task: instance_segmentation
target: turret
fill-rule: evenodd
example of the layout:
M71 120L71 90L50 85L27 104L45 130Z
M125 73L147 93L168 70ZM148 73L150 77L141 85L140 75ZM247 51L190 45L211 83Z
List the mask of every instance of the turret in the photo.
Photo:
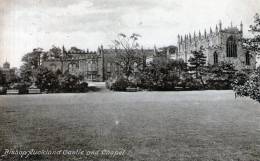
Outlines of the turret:
M201 39L201 32L199 30L199 39Z
M154 56L158 55L157 54L157 49L155 44L154 46Z
M220 19L219 26L219 31L223 30L222 29L222 23Z
M6 61L5 62L3 65L3 68L6 69L10 69L10 63Z
M207 33L205 28L204 33L204 37L206 38L207 37Z
M210 34L212 35L213 32L211 26L210 29Z
M240 24L240 30L242 34L243 32L243 25L242 20Z
M218 26L216 24L215 32L218 33Z

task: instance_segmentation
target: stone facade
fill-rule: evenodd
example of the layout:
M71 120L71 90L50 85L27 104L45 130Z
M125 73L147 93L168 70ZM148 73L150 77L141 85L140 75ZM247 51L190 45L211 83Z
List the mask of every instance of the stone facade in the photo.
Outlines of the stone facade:
M183 59L187 64L189 59L192 55L192 51L199 50L201 46L205 49L204 53L207 58L207 65L212 65L217 64L223 62L230 63L234 64L234 65L237 70L246 69L255 69L256 65L256 57L254 53L250 53L242 48L242 44L240 40L243 36L243 23L240 24L240 28L231 26L224 29L222 29L222 24L220 21L219 25L216 25L215 32L210 27L210 32L207 34L206 29L202 35L200 31L197 36L195 32L193 36L190 34L183 36L178 35L178 53L177 58Z
M176 46L166 46L168 47L164 47L157 49L155 46L153 52L151 49L150 52L151 54L146 57L146 65L150 65L153 61L155 63L158 62L156 63L163 62L168 62L166 61L173 59L171 60L177 59L178 49Z
M16 77L16 73L15 75L16 71L16 68L10 68L10 63L8 62L6 62L4 63L2 69L0 66L0 69L4 76L6 80L6 82L9 82Z
M102 68L103 68L102 59L103 59L102 55L98 54L95 52L81 51L83 52L69 52L67 57L66 57L62 59L49 59L42 62L42 65L55 72L59 70L63 73L67 73L78 76L81 75L84 77L84 81L103 81Z
M67 72L74 75L81 75L84 77L84 81L88 82L89 81L98 81L98 82L107 80L110 78L114 78L121 75L122 71L121 71L119 66L114 63L114 59L116 55L115 49L104 49L102 45L98 47L97 52L90 52L86 51L78 52L70 52L66 58L60 59L49 59L42 62L42 65L55 72L59 70L63 73ZM149 56L153 54L153 50L147 50L139 49L140 53L142 52L146 56L144 59Z

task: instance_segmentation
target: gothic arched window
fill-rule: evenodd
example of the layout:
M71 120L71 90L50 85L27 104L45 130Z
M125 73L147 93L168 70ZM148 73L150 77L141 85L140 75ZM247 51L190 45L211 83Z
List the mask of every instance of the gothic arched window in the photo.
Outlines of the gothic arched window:
M230 36L227 40L226 47L227 53L227 57L237 57L237 44L236 39L232 36Z
M246 65L250 65L250 56L249 52L246 52L245 59L246 57Z
M218 64L218 56L217 52L214 52L214 56L213 54L214 60L214 64Z

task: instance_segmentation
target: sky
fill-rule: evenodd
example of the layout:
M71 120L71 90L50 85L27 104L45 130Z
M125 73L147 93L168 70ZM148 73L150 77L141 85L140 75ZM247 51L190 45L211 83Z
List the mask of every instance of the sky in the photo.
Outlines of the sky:
M203 33L205 28L209 32L211 26L214 31L216 25L221 20L224 27L229 27L232 21L233 26L238 26L242 20L244 27L244 35L248 37L248 26L253 23L253 17L255 13L260 12L260 0L0 0L0 64L6 61L10 62L12 67L18 67L22 64L21 59L23 55L38 47L48 50L53 45L60 46L64 45L67 49L73 46L83 49L97 50L98 46L103 45L106 49L112 44L112 40L116 39L118 33L124 33L129 35L136 32L142 36L139 40L140 44L147 48L159 47L177 44L177 34L181 35L200 31Z

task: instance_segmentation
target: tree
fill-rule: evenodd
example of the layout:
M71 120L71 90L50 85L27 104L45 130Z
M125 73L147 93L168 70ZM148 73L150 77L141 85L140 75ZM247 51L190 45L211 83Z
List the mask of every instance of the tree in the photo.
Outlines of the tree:
M145 67L145 68L142 73L141 78L141 84L143 88L146 88L152 90L174 90L180 80L180 76L179 73L180 71L184 71L184 67L182 70L182 68L184 64L180 63L182 62L177 60L171 60L173 61L166 62L154 61L156 62L151 62L149 66Z
M203 49L202 45L198 51L192 51L193 56L191 57L190 57L189 61L190 65L189 66L189 70L193 72L193 71L195 72L195 76L196 78L201 80L202 85L205 86L204 84L205 84L202 78L203 73L204 75L204 71L205 67L204 69L206 62L206 57L203 52L204 51L204 47Z
M36 79L36 83L37 87L41 89L42 90L46 90L51 91L53 92L58 91L59 87L59 78L58 80L59 75L51 71L46 68L42 67L41 67L37 70Z
M260 102L260 72L259 67L258 69L248 76L242 75L238 75L233 84L233 91L234 89L236 95L243 96L247 96L251 98ZM242 43L244 48L250 51L251 54L255 54L258 53L259 55L260 47L260 18L259 14L256 14L254 17L254 21L253 25L250 25L250 30L249 30L253 35L253 37L252 38L242 39Z
M62 57L62 49L59 47L53 45L51 49L49 51L49 55L54 58L57 59L63 58Z
M208 66L207 77L206 76L207 88L210 89L222 89L220 90L228 89L232 89L232 86L231 86L235 78L235 75L236 71L234 65L231 63L221 62L221 63Z
M169 69L179 74L178 75L180 78L182 73L187 71L187 63L185 63L183 59L178 59L176 60L169 60L167 64L168 68Z
M253 37L251 38L246 38L242 39L242 44L244 48L254 53L260 51L260 16L257 12L256 15L254 17L254 24L252 25L250 25L250 30L249 30L253 35Z
M143 54L142 56L141 51L139 48L140 46L137 41L140 36L140 35L134 33L130 36L126 36L126 35L121 33L121 34L118 35L118 39L116 40L114 40L115 56L114 63L119 66L122 70L122 72L127 79L134 74L135 67L136 68L140 68L143 64Z
M37 69L41 66L43 54L44 55L47 53L41 48L34 48L33 51L26 54L22 57L22 60L23 64L20 69L21 71L21 77L22 81L26 82L30 82L35 81L36 73Z

